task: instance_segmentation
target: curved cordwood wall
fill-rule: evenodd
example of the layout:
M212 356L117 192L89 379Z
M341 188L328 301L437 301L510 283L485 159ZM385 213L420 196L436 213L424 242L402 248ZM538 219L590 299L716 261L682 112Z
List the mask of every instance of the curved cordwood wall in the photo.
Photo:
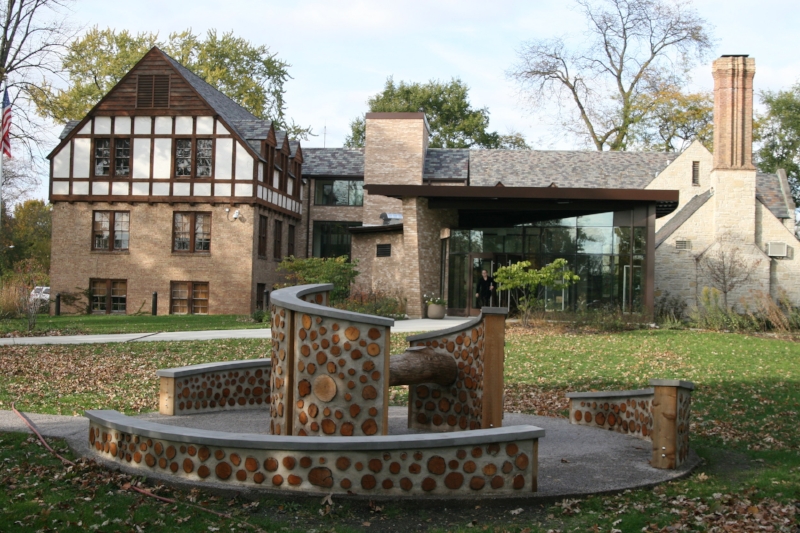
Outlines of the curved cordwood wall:
M150 472L156 472L198 482L205 480L236 485L299 492L401 496L438 495L469 496L522 494L537 491L538 439L544 437L544 430L533 426L517 426L444 435L428 434L364 437L303 437L225 433L164 425L126 416L116 411L86 411L90 421L89 444L102 458Z

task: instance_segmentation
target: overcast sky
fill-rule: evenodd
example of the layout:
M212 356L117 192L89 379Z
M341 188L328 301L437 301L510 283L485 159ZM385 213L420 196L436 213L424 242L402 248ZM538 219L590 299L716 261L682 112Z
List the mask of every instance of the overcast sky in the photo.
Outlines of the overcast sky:
M78 0L73 13L74 22L86 27L96 26L133 31L159 31L164 35L190 27L198 34L210 29L230 30L254 43L266 45L291 65L287 94L288 114L300 125L310 125L318 136L304 142L303 146L342 146L350 120L366 111L366 99L381 90L388 75L403 81L424 82L433 78L445 80L458 76L471 88L470 97L473 107L488 107L491 114L491 129L504 133L512 129L523 133L534 148L580 148L576 142L557 138L551 128L529 112L505 74L515 60L517 49L524 40L573 34L585 30L584 20L568 1L380 0L295 1L195 0L134 0L124 3L101 0ZM795 0L697 0L693 3L701 16L710 22L717 41L711 57L727 54L748 54L756 59L755 90L786 88L800 80L800 8ZM702 65L693 71L694 88L711 89L710 64ZM46 196L45 186L38 195Z

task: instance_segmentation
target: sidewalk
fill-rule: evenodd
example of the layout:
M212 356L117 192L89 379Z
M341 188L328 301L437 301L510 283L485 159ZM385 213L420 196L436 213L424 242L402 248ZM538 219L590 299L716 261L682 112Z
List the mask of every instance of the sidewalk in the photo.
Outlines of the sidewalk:
M165 332L143 333L88 335L3 338L0 341L0 346L21 345L56 345L136 342L201 341L223 339L271 339L271 331L269 327L260 329L216 330L176 332ZM396 320L391 332L398 333L423 332L448 328L465 322L469 318L449 317L442 320L423 319L403 320Z

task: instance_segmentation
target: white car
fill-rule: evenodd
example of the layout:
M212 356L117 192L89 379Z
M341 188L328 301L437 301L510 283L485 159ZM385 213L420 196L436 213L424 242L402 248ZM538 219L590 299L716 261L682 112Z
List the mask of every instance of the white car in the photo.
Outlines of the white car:
M44 306L49 305L50 295L50 287L37 286L31 291L30 298L31 302L36 302L40 306Z

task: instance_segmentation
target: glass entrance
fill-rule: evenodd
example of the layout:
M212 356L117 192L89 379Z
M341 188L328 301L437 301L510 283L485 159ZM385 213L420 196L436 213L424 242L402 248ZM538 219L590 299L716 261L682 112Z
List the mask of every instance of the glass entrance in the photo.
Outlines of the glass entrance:
M480 299L476 296L478 283L482 276L482 271L486 270L489 276L493 276L495 267L494 254L470 254L470 260L471 268L469 272L470 276L469 286L470 290L469 299L470 305L467 314L476 316L480 313L481 305ZM498 306L496 292L490 303L490 306Z

